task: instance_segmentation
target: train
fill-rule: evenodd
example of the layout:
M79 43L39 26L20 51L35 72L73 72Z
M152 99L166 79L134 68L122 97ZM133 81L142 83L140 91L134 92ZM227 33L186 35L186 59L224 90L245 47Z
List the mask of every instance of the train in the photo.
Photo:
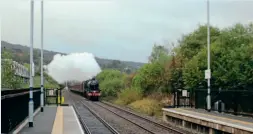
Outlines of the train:
M77 83L73 85L69 86L69 89L73 92L81 94L82 96L92 101L99 101L99 99L101 95L100 89L99 88L99 84L98 80L94 77L93 78L85 81L83 81L79 83Z

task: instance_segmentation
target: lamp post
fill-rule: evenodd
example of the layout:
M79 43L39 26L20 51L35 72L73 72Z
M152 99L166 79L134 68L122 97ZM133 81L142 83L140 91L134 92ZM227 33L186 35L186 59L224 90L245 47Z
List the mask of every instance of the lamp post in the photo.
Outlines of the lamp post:
M41 104L41 112L43 112L44 100L44 88L43 90L44 86L44 82L43 79L44 81L43 76L43 0L41 0L41 93L40 100L41 98L40 102L41 100L40 106Z
M33 66L34 68L33 63L33 29L34 23L33 25L34 17L34 0L31 0L31 14L30 18L31 16L30 28L31 32L30 30L30 84L29 99L29 127L33 127L33 113L34 109L33 94Z
M207 0L207 56L208 54L207 59L207 70L205 72L205 77L207 80L207 109L210 113L211 108L211 104L210 89L210 82L211 76L210 61L210 27L209 20L210 22L209 18L210 20L209 15L209 0Z

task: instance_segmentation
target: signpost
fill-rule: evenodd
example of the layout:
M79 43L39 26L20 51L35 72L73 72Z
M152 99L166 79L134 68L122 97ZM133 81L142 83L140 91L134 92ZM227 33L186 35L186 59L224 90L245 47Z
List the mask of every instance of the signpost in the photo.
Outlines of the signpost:
M49 90L49 96L54 96L54 90Z
M188 97L187 94L187 90L182 90L182 96L187 97Z

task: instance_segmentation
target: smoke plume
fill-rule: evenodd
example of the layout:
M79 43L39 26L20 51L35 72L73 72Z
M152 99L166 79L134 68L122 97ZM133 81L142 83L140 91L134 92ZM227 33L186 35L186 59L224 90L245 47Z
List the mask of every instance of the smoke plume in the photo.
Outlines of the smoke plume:
M53 60L46 66L45 67L47 71L47 73L60 83L62 83L68 81L83 81L89 79L94 76L95 76L101 71L100 67L96 61L94 56L92 55L94 54L83 52L85 53L74 53L67 55L62 55L58 54L54 56Z

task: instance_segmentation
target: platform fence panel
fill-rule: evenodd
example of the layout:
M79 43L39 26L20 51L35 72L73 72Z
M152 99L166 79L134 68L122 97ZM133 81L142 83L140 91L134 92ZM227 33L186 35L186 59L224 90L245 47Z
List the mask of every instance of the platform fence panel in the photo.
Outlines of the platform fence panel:
M29 105L28 107L29 99L29 89L19 89L16 94L13 89L13 91L4 91L5 93L2 94L1 99L1 105L2 103L1 110L1 133L8 133L17 127L22 121L28 117L28 111ZM33 88L33 95L34 107L34 111L38 108L40 107L40 97L41 91L40 93L40 88Z
M213 110L217 111L217 108L215 108L215 104L218 100L219 101L224 103L224 110L218 110L220 112L233 113L231 114L238 115L253 116L253 104L252 106L253 98L253 91L245 90L218 90L212 89L211 92L211 104L212 110ZM207 90L201 89L197 89L199 90L195 90L195 108L207 109L206 108L206 102Z
M62 95L62 90L60 89L47 89L45 93L46 93L45 96L46 100L45 98L45 104L50 105L57 105L61 104L62 100L61 101Z

